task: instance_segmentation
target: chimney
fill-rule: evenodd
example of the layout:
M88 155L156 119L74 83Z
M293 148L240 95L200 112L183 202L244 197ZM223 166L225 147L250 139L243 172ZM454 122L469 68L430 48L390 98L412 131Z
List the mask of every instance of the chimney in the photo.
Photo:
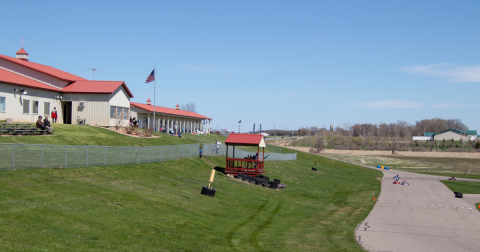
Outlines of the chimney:
M23 45L22 48L18 51L16 53L16 58L19 59L26 61L28 61L28 53L23 49Z
M146 102L146 105L151 105L151 100L148 98Z

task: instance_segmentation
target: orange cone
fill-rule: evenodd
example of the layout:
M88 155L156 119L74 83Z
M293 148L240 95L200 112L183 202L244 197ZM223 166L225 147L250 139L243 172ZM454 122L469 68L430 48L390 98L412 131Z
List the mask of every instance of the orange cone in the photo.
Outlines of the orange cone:
M373 200L375 203L375 195L373 195Z

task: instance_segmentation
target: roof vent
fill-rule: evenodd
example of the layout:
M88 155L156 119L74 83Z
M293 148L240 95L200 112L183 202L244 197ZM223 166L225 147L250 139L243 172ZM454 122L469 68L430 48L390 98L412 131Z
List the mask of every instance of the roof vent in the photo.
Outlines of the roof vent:
M18 51L16 53L16 58L19 59L26 61L28 61L28 54L23 48L23 37L22 40L22 48Z
M19 59L26 61L28 61L28 54L23 48L23 47L17 52L16 53L16 58Z

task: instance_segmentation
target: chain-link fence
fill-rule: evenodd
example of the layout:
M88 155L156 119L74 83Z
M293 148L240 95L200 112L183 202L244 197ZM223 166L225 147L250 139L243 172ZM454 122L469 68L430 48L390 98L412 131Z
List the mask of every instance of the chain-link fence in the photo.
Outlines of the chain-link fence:
M135 164L166 161L175 159L198 156L200 144L195 144L139 147L131 146L71 146L49 145L23 144L0 144L0 169L17 169L40 168L67 168L91 166L121 165L126 164Z
M217 155L221 155L226 156L226 146L221 144L219 148L214 144L203 143L202 150L202 155L209 156ZM265 153L265 161L281 161L296 160L297 156L297 153L290 154L274 153ZM242 150L238 148L235 148L235 157L239 158L243 158L248 156L252 156L256 154L256 152L251 152ZM228 153L228 157L233 157L233 148L229 148Z

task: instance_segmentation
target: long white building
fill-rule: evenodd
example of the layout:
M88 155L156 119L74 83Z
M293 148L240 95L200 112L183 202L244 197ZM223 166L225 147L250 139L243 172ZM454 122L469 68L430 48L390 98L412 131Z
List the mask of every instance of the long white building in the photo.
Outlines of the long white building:
M131 103L135 111L131 111L131 105L130 100L133 96L124 81L96 81L88 80L52 67L28 61L28 53L22 48L16 54L16 58L0 54L0 121L10 118L15 122L35 122L39 116L51 115L53 108L57 109L58 123L69 124L74 124L79 120L86 120L86 124L108 127L118 125L127 126L129 121L130 117L145 118L153 123L153 106L139 103ZM203 129L206 121L212 119L195 113L180 110L157 107L157 125L173 128L176 124L181 129L192 131L196 129Z

